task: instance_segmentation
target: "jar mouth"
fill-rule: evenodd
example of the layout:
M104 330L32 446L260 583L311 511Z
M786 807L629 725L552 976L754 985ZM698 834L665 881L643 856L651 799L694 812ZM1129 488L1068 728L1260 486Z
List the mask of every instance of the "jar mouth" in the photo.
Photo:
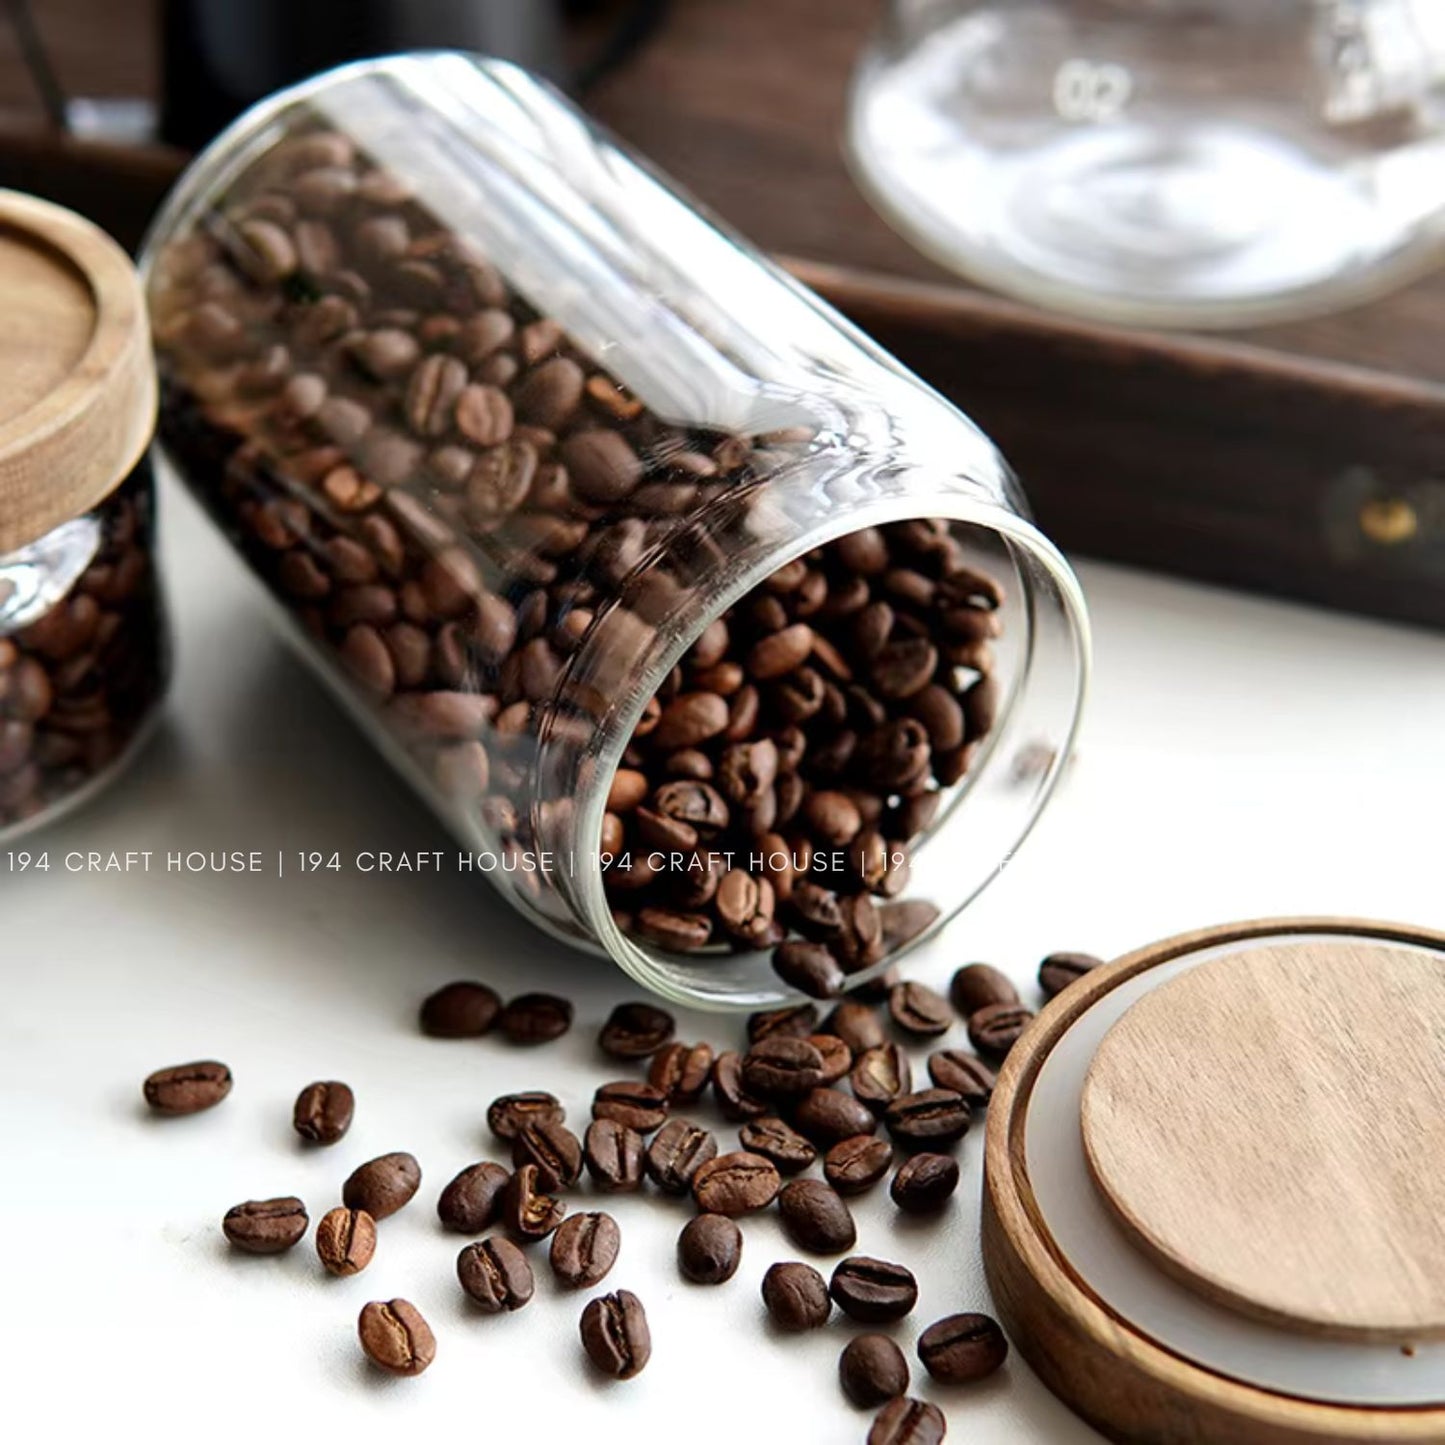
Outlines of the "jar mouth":
M1073 749L1090 673L1090 631L1083 591L1065 558L1029 521L961 486L960 479L933 480L912 467L864 468L859 479L885 483L875 494L840 509L803 534L742 566L656 657L655 681L665 677L709 625L784 565L827 543L869 527L934 518L961 525L994 544L995 568L1007 572L1008 618L1004 629L1014 661L996 723L967 776L948 790L941 814L911 846L911 881L901 898L926 897L940 908L936 920L873 967L850 976L849 988L867 981L937 934L1011 862L1054 790ZM591 943L643 986L677 1005L722 1012L761 1009L802 998L775 975L767 951L676 954L653 946L617 926L599 866L578 870L573 901ZM631 698L595 759L597 784L577 797L577 837L595 852L600 844L608 791L654 686ZM936 878L947 890L930 889L928 879Z

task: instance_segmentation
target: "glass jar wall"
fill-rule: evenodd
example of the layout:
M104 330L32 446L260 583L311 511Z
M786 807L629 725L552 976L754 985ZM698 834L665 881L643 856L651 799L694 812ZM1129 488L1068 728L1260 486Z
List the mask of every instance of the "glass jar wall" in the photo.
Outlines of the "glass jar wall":
M144 462L94 511L62 525L35 542L0 557L0 839L79 800L110 776L137 746L165 690L169 667L167 640L153 554L154 487L149 462Z
M1073 574L1028 520L1004 465L978 428L798 286L703 216L546 86L505 64L433 53L353 66L282 96L237 123L191 169L154 228L144 259L161 372L163 452L247 558L319 672L518 907L553 934L605 953L661 994L702 1005L760 1006L800 986L822 993L865 975L962 906L997 872L1042 806L1069 748L1087 672L1087 623Z

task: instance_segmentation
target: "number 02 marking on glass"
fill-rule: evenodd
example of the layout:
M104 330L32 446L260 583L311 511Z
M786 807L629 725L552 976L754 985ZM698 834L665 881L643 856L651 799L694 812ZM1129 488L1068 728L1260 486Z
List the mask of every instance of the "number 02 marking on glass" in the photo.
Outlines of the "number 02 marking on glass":
M1076 122L1097 123L1114 119L1123 112L1132 96L1133 84L1129 70L1120 64L1076 58L1065 62L1056 73L1053 88L1053 103L1058 114L1064 119Z

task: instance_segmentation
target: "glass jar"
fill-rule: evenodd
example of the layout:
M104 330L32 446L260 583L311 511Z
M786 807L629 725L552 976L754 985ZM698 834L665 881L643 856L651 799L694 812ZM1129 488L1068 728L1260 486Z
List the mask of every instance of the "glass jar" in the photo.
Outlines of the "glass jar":
M138 278L121 249L82 218L31 197L0 191L0 369L7 383L0 401L0 841L53 817L113 777L136 751L162 699L168 676L168 640L153 553L153 479L145 454L154 425L157 396L145 306Z
M321 675L466 845L472 866L554 936L607 955L659 994L701 1006L764 1006L801 987L821 995L878 970L888 955L952 915L996 874L1037 815L1069 750L1088 668L1086 612L1069 567L1024 516L1021 498L993 446L965 417L738 239L718 228L546 85L503 63L438 52L347 67L274 99L238 122L190 170L156 222L143 259L162 374L161 449L258 573Z
M894 0L853 82L849 148L856 176L885 217L920 249L981 282L1033 302L1123 322L1201 327L1252 324L1348 305L1417 276L1440 260L1445 229L1445 7L1436 0Z

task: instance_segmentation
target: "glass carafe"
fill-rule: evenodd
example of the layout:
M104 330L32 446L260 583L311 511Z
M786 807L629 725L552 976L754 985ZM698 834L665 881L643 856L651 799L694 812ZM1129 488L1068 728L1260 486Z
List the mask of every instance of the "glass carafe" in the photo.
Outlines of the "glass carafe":
M895 0L854 81L849 149L860 182L886 217L922 250L976 280L1040 304L1130 323L1211 326L1252 323L1347 305L1417 275L1438 260L1445 223L1445 7L1437 0Z

